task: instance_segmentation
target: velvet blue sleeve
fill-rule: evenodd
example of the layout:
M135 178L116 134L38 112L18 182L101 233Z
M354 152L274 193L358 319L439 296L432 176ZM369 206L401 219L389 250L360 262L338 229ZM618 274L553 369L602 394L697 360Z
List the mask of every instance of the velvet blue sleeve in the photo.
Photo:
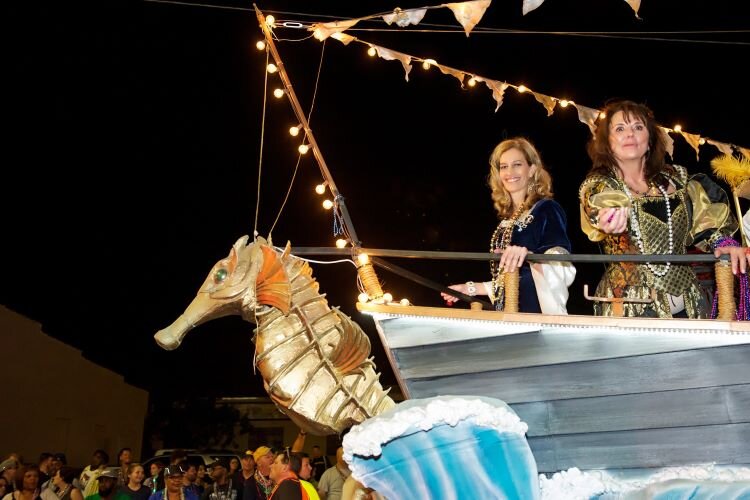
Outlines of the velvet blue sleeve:
M559 203L551 199L546 199L537 203L532 213L534 217L534 221L528 228L532 229L533 239L532 245L526 247L531 251L535 253L543 253L553 247L560 247L565 248L568 252L572 251L571 243L567 234L567 218L565 212Z

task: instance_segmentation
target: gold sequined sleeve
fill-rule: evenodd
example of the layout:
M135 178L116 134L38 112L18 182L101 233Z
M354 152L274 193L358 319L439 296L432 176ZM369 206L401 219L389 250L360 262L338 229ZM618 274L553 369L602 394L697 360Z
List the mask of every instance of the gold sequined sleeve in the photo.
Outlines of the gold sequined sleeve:
M691 177L686 186L687 198L691 208L691 227L688 236L688 240L699 249L706 252L711 251L714 244L724 238L732 236L738 228L738 223L731 210L726 192L707 176L702 173Z
M610 207L627 206L627 197L623 192L618 190L616 181L612 178L600 175L593 175L586 178L579 188L580 212L580 216L581 228L591 241L597 242L603 240L606 235L597 229L597 221L599 210L606 207Z

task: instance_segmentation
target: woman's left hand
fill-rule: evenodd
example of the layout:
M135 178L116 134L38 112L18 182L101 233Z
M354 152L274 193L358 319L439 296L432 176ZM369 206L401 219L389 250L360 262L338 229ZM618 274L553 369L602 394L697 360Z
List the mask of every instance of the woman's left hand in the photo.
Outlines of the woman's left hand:
M520 268L523 264L525 258L528 253L528 249L521 246L510 245L506 247L501 256L499 263L499 268L507 270L511 270L514 268ZM499 253L499 249L494 252Z
M722 255L730 255L732 271L735 276L738 272L745 274L750 267L750 248L748 247L725 246L723 247L716 248L714 252L715 257L718 257Z

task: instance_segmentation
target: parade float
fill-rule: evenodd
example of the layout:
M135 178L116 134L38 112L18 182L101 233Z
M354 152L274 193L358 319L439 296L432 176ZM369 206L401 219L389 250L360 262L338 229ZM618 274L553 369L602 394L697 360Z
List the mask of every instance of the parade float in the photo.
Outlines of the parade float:
M683 498L748 498L750 491L750 323L739 320L733 289L734 279L725 262L716 262L719 318L706 320L605 317L519 313L513 300L508 300L503 311L488 310L473 297L460 296L473 306L469 309L422 307L394 300L381 286L376 266L437 290L447 290L383 259L389 257L497 260L496 254L364 249L274 44L274 21L255 9L265 39L261 47L273 60L267 70L278 75L305 137L299 153L312 152L319 166L344 237L344 248L277 247L260 237L241 237L210 271L193 302L173 324L156 334L157 343L167 349L177 348L188 331L209 320L234 313L255 324L256 365L272 401L301 428L318 435L347 433L344 439L345 457L357 481L389 498ZM359 310L372 318L406 401L396 405L381 386L370 352L370 339L354 321L327 302L302 255L347 255L358 269ZM530 92L550 111L562 100L368 43L377 56L402 63L407 77L414 61L437 67L446 75L485 84L500 107L506 88ZM312 24L309 28L318 40L332 37L346 44L363 42L345 33L358 19ZM490 0L448 4L468 35L489 5ZM719 171L732 186L738 218L742 218L738 198L750 196L750 173L730 167ZM715 262L713 255L624 255L616 258L638 262ZM613 256L577 255L529 255L529 261L607 262ZM402 27L420 23L426 9L396 10L383 19ZM593 129L599 110L576 104L579 120ZM746 149L711 141L727 158ZM508 275L507 290L512 298L513 277ZM670 130L694 142L692 134Z

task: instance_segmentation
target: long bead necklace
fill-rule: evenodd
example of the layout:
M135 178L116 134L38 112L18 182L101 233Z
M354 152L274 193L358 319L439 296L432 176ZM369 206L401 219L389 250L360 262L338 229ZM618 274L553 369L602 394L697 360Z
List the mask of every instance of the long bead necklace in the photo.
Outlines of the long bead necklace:
M265 495L268 496L273 488L273 482L265 477L259 470L256 470L256 483L259 484Z
M642 255L646 253L637 213L636 206L627 184L623 182L623 189L629 200L632 208L630 212L631 225L634 232L634 238L639 249ZM665 202L667 219L668 237L668 249L667 254L672 254L674 249L673 238L673 231L671 211L667 190L661 185L656 186L661 192ZM655 276L660 277L664 277L668 272L670 268L671 262L667 262L662 270L658 270L653 264L647 261L646 265Z
M59 497L57 498L63 499L69 491L70 490L72 485L68 484L62 491L58 491L57 496Z
M504 250L509 244L511 240L514 227L524 208L523 204L511 215L510 219L506 219L500 222L496 228L491 238L490 245L490 252L493 253L497 249ZM504 306L504 285L503 272L500 270L498 261L490 260L490 268L492 280L492 292L495 299L495 310L503 310ZM523 229L532 221L526 220L523 225Z

